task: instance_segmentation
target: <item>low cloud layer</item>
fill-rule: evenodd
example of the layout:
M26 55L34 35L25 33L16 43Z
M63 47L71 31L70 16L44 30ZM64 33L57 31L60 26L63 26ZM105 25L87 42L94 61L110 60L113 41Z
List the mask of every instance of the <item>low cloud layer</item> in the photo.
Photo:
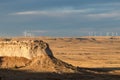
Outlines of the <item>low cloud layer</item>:
M30 11L26 11L20 12L10 13L10 15L44 15L53 16L57 15L55 16L59 15L63 15L64 17L64 15L73 14L81 14L90 12L95 9L92 8L88 9L90 8L86 9L71 9L67 8L69 9L66 8L64 9L56 9L46 10L42 10Z

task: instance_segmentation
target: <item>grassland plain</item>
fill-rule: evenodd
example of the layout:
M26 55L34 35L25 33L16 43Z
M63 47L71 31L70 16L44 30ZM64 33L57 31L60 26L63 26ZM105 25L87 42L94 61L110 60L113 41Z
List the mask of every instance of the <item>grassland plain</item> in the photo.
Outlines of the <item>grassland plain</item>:
M119 37L90 37L72 38L54 38L44 37L46 38L40 37L36 37L38 38L12 38L15 39L38 39L43 40L49 44L52 51L55 57L65 62L73 65L74 66L78 67L78 70L82 73L77 74L73 73L66 73L62 74L47 72L34 72L22 71L14 69L2 69L1 68L0 73L8 75L7 77L11 80L26 80L24 79L30 80L34 79L39 80L39 79L46 80L120 80L120 41ZM4 80L5 80L5 78L1 78Z

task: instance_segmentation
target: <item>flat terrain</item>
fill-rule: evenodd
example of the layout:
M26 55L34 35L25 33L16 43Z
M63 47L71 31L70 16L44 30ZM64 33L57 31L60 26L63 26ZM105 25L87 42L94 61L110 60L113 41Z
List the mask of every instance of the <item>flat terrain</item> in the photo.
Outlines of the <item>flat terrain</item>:
M56 57L62 60L75 66L83 67L87 68L91 68L110 69L109 73L120 74L120 41L119 37L117 38L116 36L115 38L111 37L93 37L89 38L59 38L49 39L45 39L47 40L45 41L49 43L52 50L55 56ZM110 70L111 68L113 70Z
M5 73L7 76L7 78L1 78L4 80L8 80L10 77L10 80L40 80L38 79L45 80L120 80L120 37L90 37L72 38L44 38L39 37L35 38L24 38L27 39L39 39L44 41L48 43L55 57L65 62L73 65L74 66L79 67L77 68L80 73L67 73L61 74L63 73L40 72L22 71L18 69L0 69L0 74L4 75ZM20 39L25 39L23 38L19 38L20 41ZM18 39L18 38L14 38L14 39ZM52 67L53 66L49 65L50 66Z

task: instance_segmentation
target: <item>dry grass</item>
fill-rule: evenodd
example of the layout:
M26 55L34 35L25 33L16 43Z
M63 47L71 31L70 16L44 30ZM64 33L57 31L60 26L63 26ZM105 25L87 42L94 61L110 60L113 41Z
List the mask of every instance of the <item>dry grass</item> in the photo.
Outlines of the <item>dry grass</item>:
M7 79L12 76L15 78L10 80L14 80L35 80L41 80L39 79L46 80L120 80L120 40L119 38L103 37L94 37L90 38L88 37L84 37L82 38L35 38L37 39L41 39L49 43L50 47L51 48L53 52L55 57L63 61L71 64L75 66L79 66L78 70L82 73L78 74L74 74L68 73L62 74L52 73L46 72L48 73L41 73L21 71L7 70L8 72L6 73L6 70L0 70L0 74L3 75L6 74L7 76L8 77ZM12 74L14 74L18 77L16 77ZM8 74L12 73L11 76ZM16 39L18 39L17 37ZM21 39L23 39L22 37ZM34 39L33 37L32 39ZM2 74L1 73L2 71Z

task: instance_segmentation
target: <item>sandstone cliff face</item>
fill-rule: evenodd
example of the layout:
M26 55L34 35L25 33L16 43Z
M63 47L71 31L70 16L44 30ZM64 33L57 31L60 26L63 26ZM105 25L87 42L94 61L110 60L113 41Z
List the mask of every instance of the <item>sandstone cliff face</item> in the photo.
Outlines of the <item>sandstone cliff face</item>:
M4 40L2 41L1 39L0 44L0 68L13 68L21 70L25 70L38 72L53 72L60 73L60 74L64 72L70 72L72 73L77 72L77 68L58 59L54 57L51 50L50 49L48 44L40 40Z
M46 55L53 56L51 50L49 48L48 44L40 40L29 40L23 41L25 40L21 41L15 41L9 40L11 41L0 41L0 56L4 56L17 57L22 57L26 58L31 59L35 57L41 56L42 55Z

